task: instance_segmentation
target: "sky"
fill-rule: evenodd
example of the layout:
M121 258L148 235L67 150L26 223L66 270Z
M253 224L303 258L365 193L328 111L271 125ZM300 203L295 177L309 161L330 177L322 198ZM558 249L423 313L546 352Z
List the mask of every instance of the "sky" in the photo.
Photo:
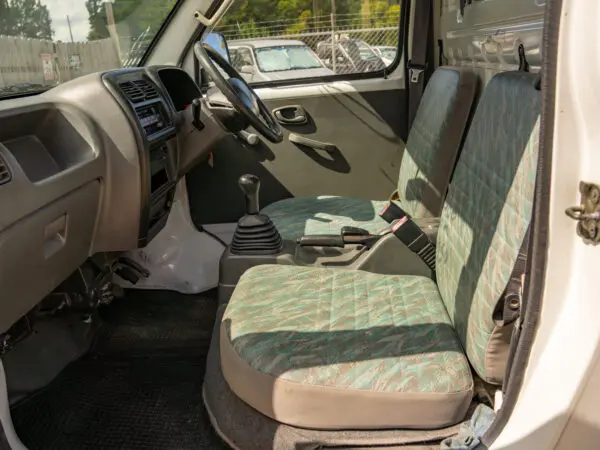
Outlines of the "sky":
M54 40L67 42L71 41L67 19L69 15L74 41L86 41L89 30L89 16L85 4L85 0L41 0L41 3L48 7L52 21L52 27L54 31Z

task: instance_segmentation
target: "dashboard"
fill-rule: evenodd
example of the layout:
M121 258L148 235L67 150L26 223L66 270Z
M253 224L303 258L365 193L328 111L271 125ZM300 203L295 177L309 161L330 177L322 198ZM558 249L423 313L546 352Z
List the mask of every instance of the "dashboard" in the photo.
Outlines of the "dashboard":
M224 127L198 100L202 97L198 87L185 71L169 66L123 69L80 77L38 95L0 101L0 283L0 333L4 332L79 267L88 257L101 252L121 252L146 246L166 224L178 182L185 173L208 157L213 148L226 134Z

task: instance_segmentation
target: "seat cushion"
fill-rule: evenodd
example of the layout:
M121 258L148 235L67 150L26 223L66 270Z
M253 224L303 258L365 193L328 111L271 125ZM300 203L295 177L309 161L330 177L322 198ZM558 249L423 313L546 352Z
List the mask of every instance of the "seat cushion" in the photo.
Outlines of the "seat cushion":
M428 278L405 276L387 276L359 271L287 266L257 266L243 274L226 310L221 325L221 364L225 378L233 391L244 401L262 413L278 421L299 427L325 429L436 428L453 424L463 419L471 400L473 385L469 365L441 300L435 283Z
M333 196L321 196L317 197L301 197L282 200L268 206L261 211L270 217L278 229L283 239L294 240L298 237L310 234L339 234L342 226L354 226L366 229L371 232L376 233L385 228L388 224L377 215L386 206L387 201L375 201Z

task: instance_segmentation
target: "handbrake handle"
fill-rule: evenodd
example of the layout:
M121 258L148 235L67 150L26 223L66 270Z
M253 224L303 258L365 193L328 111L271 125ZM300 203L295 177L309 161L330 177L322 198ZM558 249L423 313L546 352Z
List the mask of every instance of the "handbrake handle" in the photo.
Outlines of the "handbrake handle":
M297 239L297 244L302 247L330 247L343 248L347 245L363 245L370 249L382 236L369 234L337 235L325 234L323 235L309 235L303 236Z
M343 237L340 235L331 235L326 234L322 235L308 235L302 236L297 239L297 244L303 247L307 246L316 247L334 247L343 248L345 245Z
M367 236L372 234L367 230L362 228L351 226L343 226L341 229L341 235L344 236L349 236L347 235L356 236Z

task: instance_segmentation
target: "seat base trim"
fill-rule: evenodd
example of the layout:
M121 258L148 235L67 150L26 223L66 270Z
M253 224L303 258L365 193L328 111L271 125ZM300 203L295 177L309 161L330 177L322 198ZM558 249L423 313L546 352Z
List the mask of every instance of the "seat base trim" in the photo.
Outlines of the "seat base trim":
M234 449L257 450L275 449L282 450L296 450L300 448L334 447L349 446L355 447L364 446L382 446L433 443L457 434L461 424L436 430L403 430L399 429L379 430L354 430L348 431L303 429L279 423L255 410L244 402L232 392L223 376L220 363L220 325L225 307L219 308L208 355L206 372L203 388L203 399L211 422L220 438ZM476 405L472 404L465 419L469 420Z
M410 429L435 429L453 425L463 420L471 403L473 390L450 393L435 393L377 392L309 385L284 380L257 371L244 361L234 349L228 337L225 324L221 324L220 339L221 365L224 377L232 391L241 399L258 411L273 419L293 426L312 429L331 430L391 429L395 428Z

